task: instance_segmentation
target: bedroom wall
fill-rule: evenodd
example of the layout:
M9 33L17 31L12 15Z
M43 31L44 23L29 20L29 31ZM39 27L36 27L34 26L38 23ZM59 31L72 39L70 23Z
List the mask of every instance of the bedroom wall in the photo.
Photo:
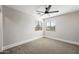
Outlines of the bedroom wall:
M35 31L34 28L35 24L34 26L35 22L35 20L39 19L36 17L34 17L36 16L31 13L33 12L29 13L24 13L15 9L4 6L3 7L3 12L4 10L3 16L4 14L4 21L3 19L4 24L3 29L4 27L3 31L4 29L4 41L3 39L4 44L3 45L4 47L9 45L14 44L21 42L24 42L25 40L25 42L30 40L33 39L40 37L42 37L42 31Z
M3 39L3 25L2 14L2 6L0 6L0 52L2 49L2 44L3 42L2 43Z
M45 35L44 36L49 38L56 39L69 42L74 43L78 44L77 43L79 44L79 12L72 12L74 13L64 14L63 15L52 18L45 20L45 22L46 24L46 21L53 20L55 20L56 26L56 30L54 31L45 31Z

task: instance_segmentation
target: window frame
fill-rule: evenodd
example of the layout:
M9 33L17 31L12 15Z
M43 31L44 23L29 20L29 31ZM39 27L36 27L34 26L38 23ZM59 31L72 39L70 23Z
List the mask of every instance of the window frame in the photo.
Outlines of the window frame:
M50 20L46 22L46 31L55 31L56 24L54 20ZM50 25L48 27L47 24L49 21ZM54 25L53 26L51 25L53 22Z

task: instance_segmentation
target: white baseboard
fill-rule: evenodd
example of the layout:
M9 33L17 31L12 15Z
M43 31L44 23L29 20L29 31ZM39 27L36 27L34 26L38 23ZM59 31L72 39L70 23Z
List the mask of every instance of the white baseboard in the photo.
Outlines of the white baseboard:
M4 45L3 50L5 50L16 46L21 45L25 43L27 43L40 38L44 36L38 36L40 37L36 37L32 39L30 39L25 41L19 42L5 46ZM54 37L46 36L44 37L57 40L64 42L77 45L79 46L79 42L75 42L62 39ZM2 50L1 49L1 51L2 51Z
M58 40L64 42L72 44L77 45L79 46L79 42L70 41L58 38L57 37L45 36L47 38Z
M35 38L24 41L19 42L12 44L8 45L3 47L3 50L5 50L16 46L21 45L25 43L27 43L40 38L43 36L38 36L40 37L35 37Z

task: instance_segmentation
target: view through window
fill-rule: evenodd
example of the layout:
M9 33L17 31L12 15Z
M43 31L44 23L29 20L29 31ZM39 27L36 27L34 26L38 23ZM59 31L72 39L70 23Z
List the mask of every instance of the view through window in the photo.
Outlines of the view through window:
M55 31L55 27L56 25L54 20L49 20L51 21L47 21L46 24L46 30L49 31Z
M36 31L38 31L42 30L42 22L40 21L36 21L35 30Z

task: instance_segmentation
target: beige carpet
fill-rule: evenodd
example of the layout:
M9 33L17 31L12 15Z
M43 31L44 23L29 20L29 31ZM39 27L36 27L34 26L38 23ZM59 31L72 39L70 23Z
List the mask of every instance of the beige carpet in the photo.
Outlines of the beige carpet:
M79 53L79 46L74 45L66 43L59 41L51 39L45 38L42 38L35 40L31 42L18 46L10 49L5 50L3 53L12 54L73 54L71 53L75 54Z

